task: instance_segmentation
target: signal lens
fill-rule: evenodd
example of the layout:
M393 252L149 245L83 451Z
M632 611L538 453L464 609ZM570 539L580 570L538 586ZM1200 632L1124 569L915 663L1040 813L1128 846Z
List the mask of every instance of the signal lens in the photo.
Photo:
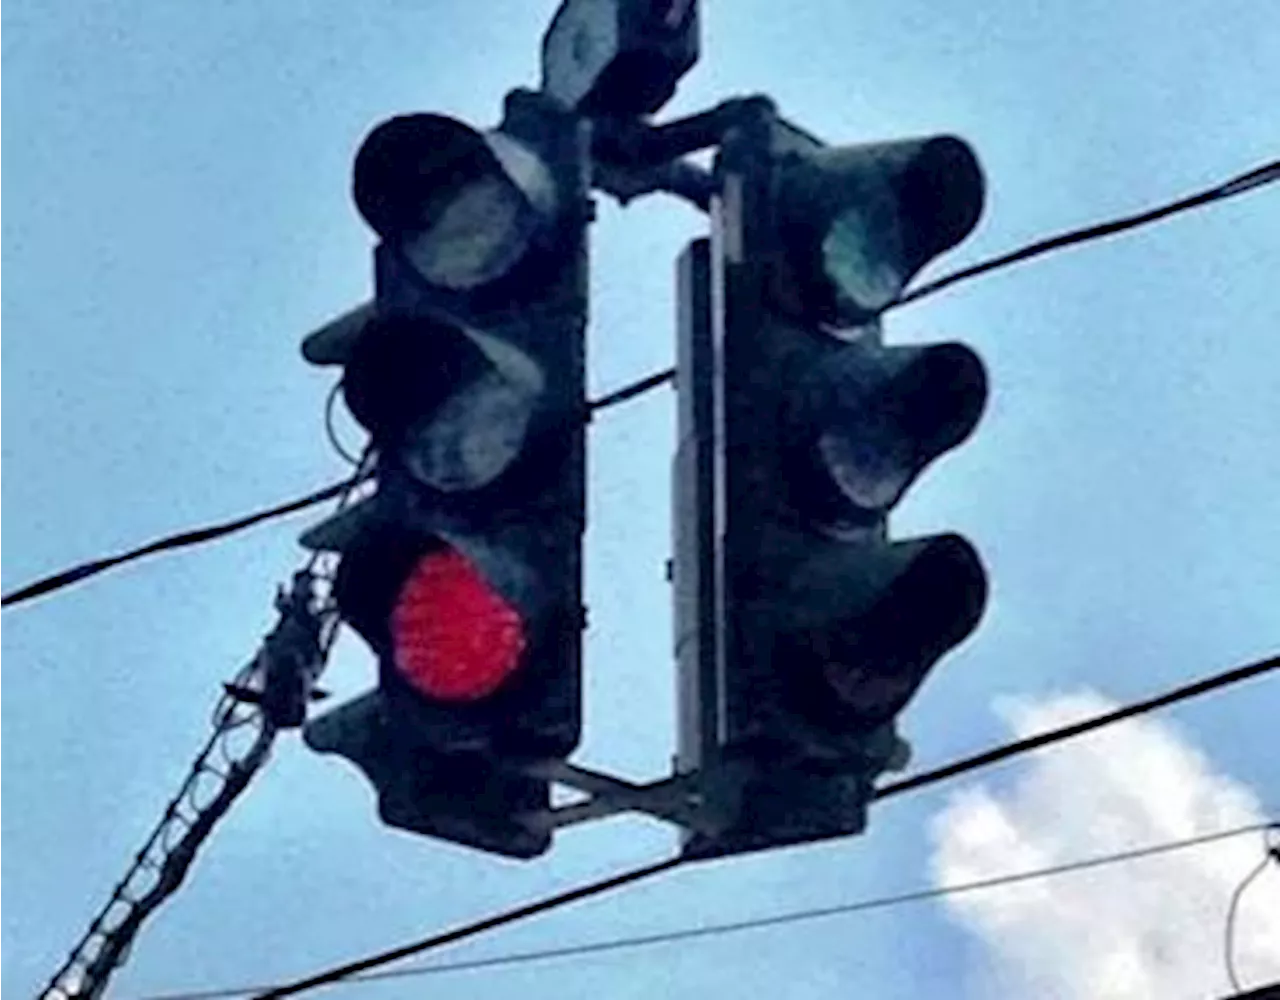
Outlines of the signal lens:
M390 622L395 664L409 684L430 698L448 701L475 701L492 694L519 665L526 643L523 621L517 611L493 590L474 564L454 548L444 548L421 558L401 589Z

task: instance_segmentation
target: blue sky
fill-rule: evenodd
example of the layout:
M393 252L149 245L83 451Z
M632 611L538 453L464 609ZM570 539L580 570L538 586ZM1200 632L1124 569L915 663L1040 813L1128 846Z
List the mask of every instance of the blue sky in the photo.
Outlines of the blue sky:
M320 415L332 375L300 360L300 337L369 295L371 238L347 197L352 153L369 126L392 114L423 109L490 125L508 87L536 82L538 42L553 0L370 3L50 4L12 0L4 5L4 172L3 575L5 590L58 567L311 491L345 472L325 442ZM987 561L994 595L981 630L933 674L903 721L923 768L1008 738L999 698L1048 699L1086 686L1121 702L1276 650L1280 521L1276 514L1280 193L1271 189L968 283L888 318L889 341L965 340L985 358L993 397L974 439L921 480L893 520L895 534L963 530ZM768 92L786 115L834 144L953 131L974 145L988 176L987 208L978 228L933 274L1058 230L1186 194L1277 156L1272 69L1280 60L1280 12L1266 0L1012 2L705 0L702 60L663 114L694 112L732 94ZM202 743L217 686L244 662L271 621L270 596L301 559L295 535L318 514L140 564L4 614L3 988L29 995L46 980L110 890ZM189 887L154 920L116 981L119 997L290 978L669 851L674 839L660 824L624 817L565 834L545 860L515 865L380 827L361 777L290 738L197 863ZM570 995L796 997L917 996L939 984L990 997L999 948L956 909L931 904L623 954L422 981L421 987L485 997ZM591 428L586 733L578 760L640 779L664 773L675 740L670 615L662 568L668 553L673 397L665 389L604 415ZM930 884L954 785L878 806L865 837L705 865L457 949L457 958L830 904ZM597 394L672 363L674 257L706 224L690 207L653 197L622 211L601 195L595 239L589 384ZM1269 751L1280 688L1265 679L1168 713L1178 735L1273 811L1280 807L1280 757ZM357 640L342 640L325 681L341 697L367 686L374 666ZM1013 763L980 779L986 793L1012 805L1035 768ZM1100 782L1085 764L1127 774L1146 757L1080 757L1080 790ZM395 982L333 990L377 999L406 991ZM1063 837L1063 851L1127 846ZM1217 927L1226 895L1206 901L1203 922Z

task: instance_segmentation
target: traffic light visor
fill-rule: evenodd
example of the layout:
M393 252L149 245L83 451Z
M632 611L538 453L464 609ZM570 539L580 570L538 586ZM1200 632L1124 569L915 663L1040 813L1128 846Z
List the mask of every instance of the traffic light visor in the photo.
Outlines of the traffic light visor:
M988 397L985 370L977 354L961 344L954 343L918 348L901 348L878 351L850 348L829 371L829 396L814 443L819 465L839 491L857 509L877 513L889 510L926 466L944 452L960 444L975 428Z
M903 709L936 661L975 630L984 610L988 591L986 575L975 549L962 536L951 534L892 545L887 558L895 574L877 601L867 612L848 621L836 634L822 673L843 707L858 718L876 722L885 721Z
M446 289L467 292L507 274L552 227L557 206L554 179L537 155L511 137L496 131L483 133L445 115L417 114L392 118L373 129L355 157L353 194L361 215L382 238L397 246L427 283Z
M531 419L544 394L545 378L537 364L519 348L489 334L459 324L426 317L391 317L372 323L349 355L343 383L344 398L356 419L371 432L380 445L396 449L405 467L422 483L444 492L473 490L490 484L511 466L524 448Z
M444 492L471 491L492 483L514 463L524 449L535 410L544 392L544 377L536 363L516 347L472 329L464 335L484 359L483 370L472 380L458 387L434 411L409 425L403 445L403 460L407 469L422 483Z
M892 718L906 705L935 663L976 629L985 608L988 589L986 574L975 548L960 535L948 534L886 545L874 544L861 550L835 552L802 567L793 580L786 606L791 611L781 625L776 655L795 681L795 688L817 714L828 716L835 727L868 728Z
M843 346L819 359L792 384L785 403L782 443L784 470L794 507L809 520L838 535L860 531L887 514L931 462L966 439L978 423L988 397L986 370L977 354L960 343L887 348L865 339Z
M982 208L984 187L980 166L970 147L957 137L939 137L863 146L824 148L790 158L782 165L779 220L790 257L803 282L819 286L809 292L817 312L828 322L858 325L893 303L914 275L934 257L960 242L975 227Z

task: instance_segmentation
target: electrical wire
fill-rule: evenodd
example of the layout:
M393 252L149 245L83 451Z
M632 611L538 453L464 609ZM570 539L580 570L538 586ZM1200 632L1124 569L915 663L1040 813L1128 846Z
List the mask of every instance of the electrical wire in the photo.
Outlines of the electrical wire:
M1056 250L1121 233L1197 207L1242 194L1280 179L1280 160L1274 160L1215 186L1146 211L1055 235L943 276L905 293L887 308L892 308L916 301L965 280Z
M0 598L0 607L10 607L64 588L129 562L151 555L206 543L271 519L287 515L327 501L369 477L367 471L297 499L227 522L185 531L161 538L120 554L89 561L55 573L15 589ZM675 372L667 372L641 379L588 404L588 414L618 404L672 379ZM340 381L330 392L326 408L326 428L331 443L343 458L357 466L362 465L362 459L347 452L341 445L332 429L331 412Z
M1132 229L1182 211L1245 192L1280 179L1279 160L1242 175L1212 189L1133 216L1055 236L940 278L903 295L893 306L909 303L966 279L1058 249ZM873 798L879 799L948 778L1255 675L1280 665L1279 657L1227 672L1159 697L1080 723L1013 744L876 789ZM226 523L169 536L122 554L82 564L30 584L0 598L0 606L6 607L40 596L146 555L206 542L268 519L309 507L353 488L365 475L359 475L299 499ZM602 880L431 938L265 993L263 997L285 996L353 975L363 970L466 938L493 928L666 871L684 862L682 858L674 858ZM629 400L675 378L673 369L646 377L589 404L588 413ZM1240 989L1230 962L1230 944L1236 904L1243 889L1265 866L1265 860L1234 895L1228 921L1228 967L1236 989ZM327 429L332 432L331 415L336 386L326 406ZM146 900L127 900L117 894L112 897L140 909ZM233 715L214 713L227 726ZM332 433L335 448L343 450ZM348 461L362 462L347 454Z
M0 597L0 607L9 607L61 589L126 563L157 553L196 545L211 541L271 519L303 510L339 496L346 490L358 484L368 475L357 475L304 496L230 521L177 533L148 543L123 553L86 562L50 575L18 588Z
M486 969L561 958L569 958L710 937L870 911L1008 885L1131 861L1231 838L1266 828L1268 824L1257 823L1072 861L1041 868L829 906L788 912L776 915L579 944L498 955L490 957L362 974L349 978L352 983ZM147 995L139 1000L217 1000L253 994L270 987L248 986L215 990Z
M1280 161L1272 161L1211 188L1140 213L1052 236L942 277L906 293L885 309L908 304L959 282L1056 250L1123 232L1196 207L1244 193L1280 179ZM129 561L161 551L200 544L266 520L287 514L337 496L349 484L346 480L308 496L226 524L177 534L113 557L91 561L39 580L0 597L0 607L7 607L59 589ZM668 368L640 379L588 403L584 420L590 420L592 413L624 402L675 380L675 368ZM358 460L343 449L332 432L329 439L344 458L354 463ZM326 405L326 427L331 431L331 409L337 389L336 385Z
M899 781L877 788L872 797L878 799L890 796L1050 745L1120 721L1249 679L1280 667L1280 656L1275 656L1225 671L1140 702L1133 703L1102 715L1017 741L939 768L913 775Z
M360 457L352 454L343 446L336 433L334 422L334 410L337 396L342 387L342 380L340 379L335 382L327 396L324 408L324 426L327 439L336 453L354 467L358 467L361 461Z
M1245 890L1265 869L1269 861L1274 861L1280 866L1280 840L1272 844L1272 834L1280 834L1280 824L1272 823L1263 828L1263 856L1257 865L1236 887L1229 902L1224 931L1224 961L1228 977L1233 989L1239 993L1243 991L1235 965L1234 947L1235 925L1239 902Z
M1244 891L1253 880L1264 871L1270 859L1266 854L1237 886L1233 893L1229 903L1224 932L1224 962L1230 983L1237 992L1243 991L1235 965L1234 947L1235 921L1239 901Z
M434 935L423 940L376 954L289 984L271 988L256 995L254 1000L265 1000L294 995L309 989L346 979L360 972L429 950L457 942L495 928L639 881L669 870L683 863L684 858L674 857L656 863L629 870L595 882L589 883L508 911Z
M668 382L674 382L676 371L672 368L658 372L638 380L588 403L588 412L593 412L611 407L643 394L650 390Z
M198 753L177 794L170 801L146 841L86 931L39 996L45 1000L100 997L113 970L124 961L132 943L146 918L179 889L203 841L264 764L278 730L255 710L244 721L228 715L217 721L211 735ZM243 753L235 753L226 737L243 722L257 722L258 729L250 746ZM219 783L217 793L207 802L201 801L202 779L210 776Z
M1239 195L1280 179L1280 161L1273 161L1209 189L1141 213L1055 235L936 279L902 295L890 308L908 304L960 282L1059 249L1124 232L1212 202ZM358 475L308 495L235 520L168 536L124 553L87 562L36 581L0 597L0 606L7 607L47 594L144 556L207 542L267 520L301 510L349 491L365 477ZM434 948L670 870L684 861L677 857L613 876L528 905L262 994L262 998L286 996L352 975L366 969ZM1249 677L1280 665L1280 658L1273 658L1203 681L1152 700L896 782L876 790L873 798L880 799L960 774ZM588 413L624 402L674 379L673 368L650 375L588 404ZM332 429L332 408L340 383L330 392L326 405L326 429L337 452L357 466L362 461L344 450ZM1245 881L1234 896L1228 923L1228 942L1238 894L1265 866L1265 860ZM1240 989L1231 966L1228 947L1228 966L1236 989Z
M1280 1000L1280 980L1272 983L1243 992L1234 993L1221 1000Z
M685 858L677 856L663 861L633 869L434 935L413 943L378 953L254 995L253 1000L271 1000L347 979L356 974L480 934L488 930L516 922L589 897L669 871L687 862ZM880 800L944 780L1081 734L1260 674L1280 667L1279 656L1223 672L1133 705L988 751L878 788L872 795L872 800Z
M1280 161L1272 161L1213 187L1146 211L1054 235L962 269L908 291L886 307L886 311L911 303L963 281L1056 250L1121 233L1209 203L1242 194L1280 179ZM590 409L595 410L628 400L675 379L676 368L667 368L637 381L590 404Z

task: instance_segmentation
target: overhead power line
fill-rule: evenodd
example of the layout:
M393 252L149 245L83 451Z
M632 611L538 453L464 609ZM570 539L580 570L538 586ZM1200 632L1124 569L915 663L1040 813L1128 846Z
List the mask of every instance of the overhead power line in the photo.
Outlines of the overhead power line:
M654 388L673 380L675 375L674 369L667 369L638 380L605 395L589 403L589 411L593 412L613 406L645 393Z
M959 282L1057 250L1082 243L1118 234L1188 210L1242 194L1280 179L1280 160L1274 160L1213 187L1146 211L1055 235L946 275L905 293L890 308L906 304L933 294Z
M328 594L317 591L319 552L293 577L290 589L280 589L274 603L280 619L253 656L227 685L211 716L212 733L196 757L180 787L105 904L41 993L44 1000L93 999L103 996L114 969L123 964L145 920L180 888L201 846L265 763L280 729L299 725L305 714L304 706L337 638L338 618ZM350 479L339 497L338 510L348 505L361 474ZM257 727L249 747L231 734L245 726ZM366 450L360 467L371 457ZM210 795L210 781L218 790Z
M1054 235L967 267L922 285L905 293L887 307L885 311L905 305L931 295L960 282L1060 249L1121 233L1203 205L1242 194L1280 179L1280 161L1272 161L1213 187L1146 211ZM635 382L611 394L592 407L625 401L675 379L675 368L667 368Z
M89 561L55 573L13 590L0 598L0 607L9 607L59 590L129 562L151 555L206 543L271 519L294 513L334 498L366 478L367 474L359 474L299 498L226 522L184 531L158 539L122 553ZM588 414L628 400L667 380L669 376L660 373L661 377L647 377L588 403ZM326 400L326 428L333 446L344 459L358 465L362 458L345 451L332 431L332 408L338 389L336 385Z
M686 863L683 857L674 857L656 863L628 870L486 918L283 985L255 994L254 1000L272 1000L343 980L393 962L481 934L486 931L670 871ZM1280 667L1280 655L1223 672L1133 705L1026 739L878 788L872 797L878 800L916 789L1026 753L1155 709L1242 681Z
M1245 992L1240 992L1230 995L1222 1000L1280 1000L1280 980L1270 984L1252 989Z
M1134 703L1089 719L1017 741L942 767L920 773L876 789L872 798L880 799L929 784L1059 742L1184 700L1252 678L1280 667L1280 656L1274 656L1222 672L1143 701Z
M360 466L361 458L346 448L338 437L334 423L334 411L337 398L342 389L343 383L340 378L332 387L326 398L324 409L324 426L326 435L332 448L340 457L354 468Z
M357 476L334 484L302 497L227 522L185 531L153 541L123 553L86 562L43 578L0 597L0 606L7 607L56 591L123 564L157 553L205 543L273 518L296 512L337 497L360 482L361 477Z
M957 283L1059 249L1116 234L1280 180L1280 161L1272 161L1213 187L1147 211L1055 235L936 279L902 295L889 309L913 302ZM57 590L120 565L158 552L202 544L266 520L301 510L339 495L351 481L347 479L302 498L230 522L176 534L115 556L94 560L45 577L3 596L0 607L7 607ZM588 403L588 421L592 413L632 399L675 379L674 367L651 374ZM332 394L326 407L332 407Z
M698 939L858 913L1015 884L1170 853L1264 829L1269 824L1255 823L1172 841L1168 841L1021 872L1012 872L992 877L829 906L793 911L776 915L565 946L395 970L367 973L351 977L353 983L487 969L565 958L571 958ZM262 985L225 989L148 995L141 1000L216 1000L250 995L269 988Z
M683 862L683 858L675 857L663 861L629 870L605 879L583 885L511 910L437 934L417 942L380 953L289 984L271 988L258 994L255 1000L264 1000L294 995L309 989L346 979L366 970L469 938L489 930L618 888L670 870Z

